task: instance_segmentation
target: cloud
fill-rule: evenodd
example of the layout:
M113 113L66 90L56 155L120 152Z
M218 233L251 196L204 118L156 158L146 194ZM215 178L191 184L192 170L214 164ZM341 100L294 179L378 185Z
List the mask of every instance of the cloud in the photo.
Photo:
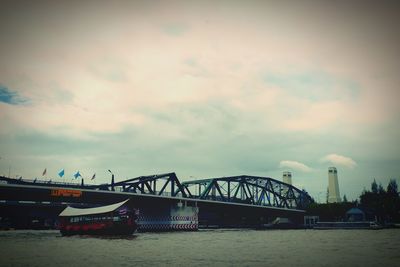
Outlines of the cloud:
M185 34L188 30L188 28L186 25L178 23L170 23L166 25L164 25L163 29L164 33L165 33L171 36L181 36Z
M355 82L345 77L335 76L323 71L315 69L310 69L308 70L295 71L275 72L270 70L263 75L264 82L268 85L275 85L295 96L307 99L312 102L322 101L343 100L355 99L359 94L359 85Z
M19 95L18 93L10 90L6 87L2 85L0 85L0 102L2 102L13 105L17 105L25 103L27 100Z
M328 162L333 164L343 166L352 169L357 166L357 163L351 158L336 154L329 154L322 158L321 159L322 162Z
M279 165L280 168L289 168L297 170L304 172L311 172L312 170L311 168L304 164L296 161L283 160L285 161L281 161Z

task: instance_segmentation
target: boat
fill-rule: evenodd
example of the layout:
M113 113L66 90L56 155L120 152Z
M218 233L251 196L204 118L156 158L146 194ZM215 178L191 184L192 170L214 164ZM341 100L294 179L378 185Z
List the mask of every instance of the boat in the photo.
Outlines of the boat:
M375 222L373 221L361 221L359 222L317 222L313 229L323 230L332 229L373 229L371 230L383 229L383 227Z
M131 210L127 204L128 199L124 201L110 205L91 208L76 208L68 206L59 215L59 230L63 236L80 235L132 235L137 228L137 210Z
M256 227L256 229L260 230L267 229L298 229L299 227L288 219L289 218L280 217L278 217L270 223L265 224L261 224Z

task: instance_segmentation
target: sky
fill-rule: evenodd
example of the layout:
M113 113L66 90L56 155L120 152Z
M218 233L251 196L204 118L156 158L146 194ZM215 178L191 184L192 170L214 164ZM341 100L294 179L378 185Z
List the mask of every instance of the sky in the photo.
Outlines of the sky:
M175 171L181 181L246 174L271 177L282 181L282 171L291 171L294 185L309 192L317 201L325 201L328 182L328 167L335 166L338 170L340 194L356 200L364 188L369 189L374 178L385 187L391 177L400 182L400 87L400 7L390 1L240 1L2 1L0 14L0 175L19 177L70 181L78 169L88 184L110 182L109 168L116 176L116 180ZM56 173L65 168L63 180ZM96 179L89 181L95 172Z

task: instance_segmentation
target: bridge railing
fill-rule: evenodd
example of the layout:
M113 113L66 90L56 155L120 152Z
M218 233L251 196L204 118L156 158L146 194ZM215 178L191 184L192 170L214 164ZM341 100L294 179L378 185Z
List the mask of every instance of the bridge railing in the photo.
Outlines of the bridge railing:
M48 180L38 179L39 178L32 179L28 179L20 177L21 178L11 178L2 176L1 175L0 180L5 182L9 184L21 184L40 185L49 185L66 186L64 185L71 186L80 186L83 184L80 182L73 182L57 181L52 179ZM86 186L92 186L90 185L83 185Z

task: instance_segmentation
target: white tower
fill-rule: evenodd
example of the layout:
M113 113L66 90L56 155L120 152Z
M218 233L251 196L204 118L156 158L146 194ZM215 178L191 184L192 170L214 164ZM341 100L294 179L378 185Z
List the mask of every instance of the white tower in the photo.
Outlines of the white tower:
M338 179L337 173L337 169L334 167L329 167L328 170L329 187L328 188L328 203L334 203L341 202L339 190Z
M292 185L292 176L291 172L286 171L284 172L283 173L283 182L288 184Z

